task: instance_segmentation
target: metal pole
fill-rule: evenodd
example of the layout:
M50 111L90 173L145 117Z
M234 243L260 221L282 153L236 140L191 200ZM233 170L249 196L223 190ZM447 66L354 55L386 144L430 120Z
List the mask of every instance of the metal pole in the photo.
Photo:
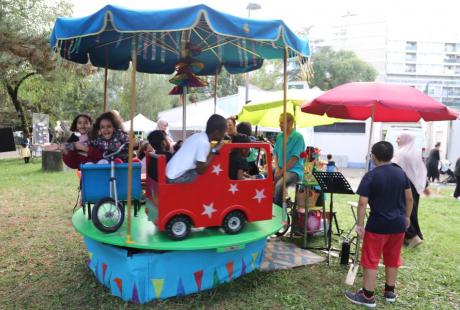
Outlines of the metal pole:
M217 100L217 93L218 79L218 75L217 70L215 75L214 82L214 114L216 114Z
M374 104L372 107L371 113L371 117L370 132L368 145L367 156L366 167L366 171L368 171L370 167L371 154L371 147L373 131L374 120L375 106Z
M130 110L130 126L129 137L128 160L128 184L127 207L127 228L126 243L133 243L131 236L131 220L132 186L132 170L133 148L135 140L134 137L133 124L133 120L136 108L136 80L137 58L137 52L138 38L136 33L133 39L132 54L131 58L132 58L131 85Z
M286 170L287 158L286 149L288 136L287 133L287 75L287 56L288 52L287 47L284 49L283 68L283 80L284 78L283 85L283 153L282 151L283 157L282 161L283 163L283 175L282 198L282 204L283 210L282 215L283 213L282 219L284 223L286 220L286 200L285 202L286 194Z
M107 97L108 77L108 69L106 66L104 69L104 95L103 108L103 112L106 112L108 109L107 101Z
M182 120L183 124L182 133L182 138L184 142L186 138L186 105L187 101L186 97L187 93L187 88L185 85L183 88L182 100L183 106L183 116Z

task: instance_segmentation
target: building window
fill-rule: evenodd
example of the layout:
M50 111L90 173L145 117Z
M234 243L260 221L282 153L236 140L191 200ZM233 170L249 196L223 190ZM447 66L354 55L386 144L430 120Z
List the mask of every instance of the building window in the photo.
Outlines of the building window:
M315 126L314 128L314 132L325 133L365 133L365 123L360 123L342 122L340 123L336 123L331 125L319 126Z
M445 52L460 52L460 43L445 43Z
M417 42L415 41L406 41L406 50L410 50L412 51L417 50Z
M406 53L406 58L405 56L406 61L415 62L416 60L416 53Z
M414 64L406 64L405 67L405 72L411 73L415 73L416 71L416 65Z

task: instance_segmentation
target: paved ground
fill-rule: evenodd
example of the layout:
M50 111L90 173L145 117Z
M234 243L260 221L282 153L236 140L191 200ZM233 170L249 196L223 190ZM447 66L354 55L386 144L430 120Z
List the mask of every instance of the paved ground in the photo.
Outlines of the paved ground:
M19 154L18 151L13 151L11 152L0 152L0 159L9 158L19 158Z

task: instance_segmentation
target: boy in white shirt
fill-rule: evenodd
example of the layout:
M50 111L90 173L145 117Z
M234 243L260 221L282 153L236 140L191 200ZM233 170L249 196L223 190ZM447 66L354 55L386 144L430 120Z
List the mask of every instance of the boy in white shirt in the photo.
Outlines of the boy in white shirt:
M204 174L209 164L220 149L222 145L221 141L224 137L227 127L227 122L225 118L220 115L214 114L207 120L206 132L197 133L186 139L181 147L174 155L168 163L166 169L166 174L169 183L188 183L194 181L199 174ZM210 141L218 141L218 144L211 149Z

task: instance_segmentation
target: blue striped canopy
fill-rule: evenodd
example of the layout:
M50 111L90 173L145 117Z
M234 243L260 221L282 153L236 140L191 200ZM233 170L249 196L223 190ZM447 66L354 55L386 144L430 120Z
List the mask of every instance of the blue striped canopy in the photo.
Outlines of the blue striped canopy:
M127 70L132 57L131 53L134 35L138 37L137 71L149 73L169 74L173 73L186 43L200 48L202 52L193 58L203 63L204 67L196 75L214 75L224 67L231 74L247 72L258 69L262 64L264 59L282 59L286 48L289 58L297 56L303 63L310 54L309 43L296 35L280 20L261 21L242 18L219 12L202 4L184 8L156 11L137 11L110 5L107 5L96 13L82 18L57 18L51 35L50 45L61 57L74 62L84 64L90 61L92 65L116 70Z

